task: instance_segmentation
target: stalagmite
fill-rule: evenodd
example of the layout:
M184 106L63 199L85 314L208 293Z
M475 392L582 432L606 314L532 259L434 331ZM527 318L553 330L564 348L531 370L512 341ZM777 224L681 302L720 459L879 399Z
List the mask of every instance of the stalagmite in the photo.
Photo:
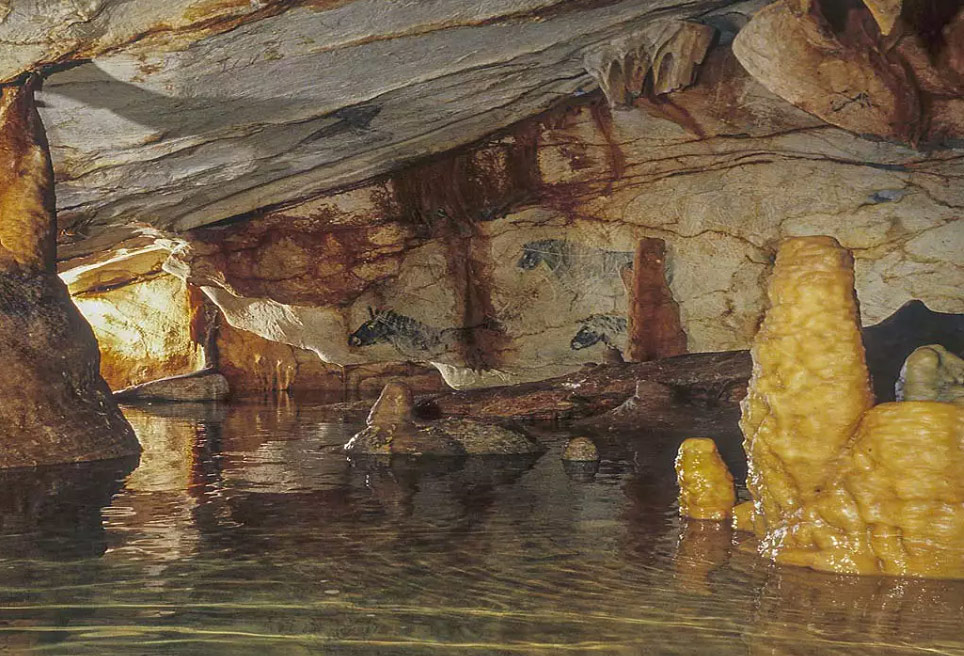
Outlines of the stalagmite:
M72 303L65 286L56 275L56 222L54 209L53 176L45 134L33 100L33 79L22 86L5 86L0 97L0 351L4 358L4 374L0 379L0 467L16 467L106 459L139 453L137 441L99 373L99 354L92 331Z
M859 317L853 293L853 269L850 255L828 236L790 239L781 244L768 292L771 306L753 347L754 370L741 421L749 463L747 486L753 497L753 527L760 540L760 553L780 562L845 573L964 578L964 442L964 408L950 403L922 401L883 404L871 409L872 400L859 333ZM746 508L739 506L738 526L747 526Z
M788 239L781 244L768 291L770 308L751 348L754 366L741 422L749 464L747 486L755 500L756 515L765 531L773 529L820 491L837 466L842 451L861 418L873 403L859 326L851 255L830 237Z
M730 516L735 500L733 478L722 459L713 440L705 438L690 438L681 443L675 463L680 494L679 504L681 516L697 519L721 520Z

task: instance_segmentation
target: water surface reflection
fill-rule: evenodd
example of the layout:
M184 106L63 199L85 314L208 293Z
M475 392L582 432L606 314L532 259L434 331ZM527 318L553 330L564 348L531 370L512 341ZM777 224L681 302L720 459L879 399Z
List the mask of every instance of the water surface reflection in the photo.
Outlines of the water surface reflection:
M641 435L633 440L601 439L604 460L596 473L566 471L558 457L563 436L545 435L551 450L541 457L514 460L483 458L432 462L347 460L338 448L356 429L361 418L335 416L314 405L162 406L126 411L146 448L139 463L111 463L0 474L0 651L7 653L114 654L600 654L963 654L964 583L862 579L771 566L735 549L726 526L677 520L672 460L682 433ZM733 467L741 464L738 432L721 426L723 455Z

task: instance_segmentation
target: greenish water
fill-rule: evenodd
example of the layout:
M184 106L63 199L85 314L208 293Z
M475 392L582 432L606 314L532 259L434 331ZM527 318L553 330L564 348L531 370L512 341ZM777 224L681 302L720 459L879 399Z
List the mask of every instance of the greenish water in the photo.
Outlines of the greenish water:
M562 436L544 435L550 450L538 459L416 463L348 462L338 448L359 426L313 405L242 405L216 409L171 406L127 411L146 449L137 469L115 463L0 474L0 651L4 654L606 654L809 655L964 654L964 583L842 577L771 565L733 547L729 530L716 524L678 521L672 463L678 437L642 434L633 440L600 440L605 459L595 476L566 471L559 458ZM738 435L731 426L720 428L724 456L739 475L742 461Z

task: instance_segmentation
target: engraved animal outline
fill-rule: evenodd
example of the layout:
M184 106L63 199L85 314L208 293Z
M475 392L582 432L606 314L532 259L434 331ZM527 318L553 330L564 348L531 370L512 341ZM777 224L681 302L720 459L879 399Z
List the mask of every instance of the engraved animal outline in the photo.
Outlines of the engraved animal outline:
M618 337L628 334L628 321L624 316L609 314L593 314L579 322L583 325L570 342L570 349L579 350L591 347L600 342L608 347L622 350L621 345L616 343Z
M619 305L626 292L625 286L620 284L611 287L613 280L624 280L626 273L632 271L634 256L633 251L617 251L597 248L576 242L560 239L543 239L523 243L523 253L515 265L524 272L536 271L542 263L548 271L546 281L551 289L564 289L569 296L567 300L555 296L556 303L568 303L571 309L582 298L611 299L613 309Z
M526 271L532 271L542 263L561 281L568 282L577 277L583 279L620 277L622 271L633 266L634 253L630 251L617 251L597 248L566 240L556 239L544 239L523 243L523 253L517 263L517 267Z
M389 342L401 354L423 356L436 356L456 350L470 330L487 327L486 325L467 327L439 328L425 324L415 319L389 309L376 309L368 307L369 319L348 336L348 345L356 348Z

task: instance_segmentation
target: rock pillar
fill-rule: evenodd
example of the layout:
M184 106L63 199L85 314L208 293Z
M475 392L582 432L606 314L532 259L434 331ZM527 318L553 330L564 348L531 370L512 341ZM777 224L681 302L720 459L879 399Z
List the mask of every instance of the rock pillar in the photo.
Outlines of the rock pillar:
M678 304L673 298L665 277L665 243L659 239L646 238L639 241L635 252L631 281L628 286L629 298L629 328L628 361L642 362L686 353L686 336L681 326Z
M99 352L93 333L71 301L66 288L56 274L56 224L52 169L43 126L33 102L33 80L21 86L4 87L0 93L0 352L5 362L0 384L0 467L16 467L97 460L138 454L140 446L99 373Z

